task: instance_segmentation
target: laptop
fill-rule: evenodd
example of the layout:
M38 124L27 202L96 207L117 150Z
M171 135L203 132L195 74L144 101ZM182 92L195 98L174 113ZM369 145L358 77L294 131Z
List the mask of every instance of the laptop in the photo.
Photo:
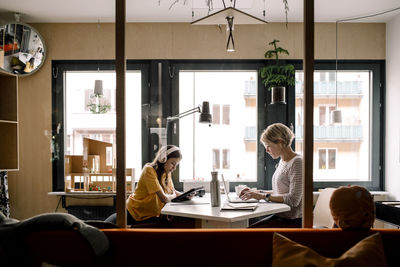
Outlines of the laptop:
M244 200L239 197L235 194L235 196L230 196L229 192L229 188L227 188L223 174L221 174L222 182L224 187L225 193L227 197L227 201L230 203L254 203L259 202L259 200L252 198L253 199Z

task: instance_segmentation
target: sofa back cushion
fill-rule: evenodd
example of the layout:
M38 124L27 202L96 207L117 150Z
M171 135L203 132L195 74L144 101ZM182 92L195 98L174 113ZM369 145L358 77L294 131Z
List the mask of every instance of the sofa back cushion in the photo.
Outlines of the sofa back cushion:
M339 258L331 258L322 256L309 247L304 246L289 239L278 233L274 233L272 254L273 252L272 267L287 266L323 266L327 267L348 266L357 266L370 267L380 266L384 267L387 266L381 237L379 233L376 233L365 238L356 244L344 253Z

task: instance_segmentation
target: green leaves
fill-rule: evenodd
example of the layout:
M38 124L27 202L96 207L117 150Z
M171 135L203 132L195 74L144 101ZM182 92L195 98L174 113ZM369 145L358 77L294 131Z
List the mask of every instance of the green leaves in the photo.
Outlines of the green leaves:
M90 112L94 114L102 114L106 113L111 110L111 105L109 104L100 104L98 105L94 103L91 103L86 106L88 107Z
M260 69L260 74L264 84L269 91L271 87L280 86L291 86L295 85L295 79L294 75L296 70L292 64L283 65L283 66L279 65L279 54L284 54L289 55L289 52L285 49L281 47L277 47L278 40L274 39L274 40L268 44L272 45L275 49L269 50L264 54L265 58L275 58L276 60L275 64L266 66Z
M96 104L96 101L91 101L87 106L90 112L94 114L103 114L109 112L111 109L111 104L107 103L105 100L101 101L102 95L94 94L90 95L90 98L97 98L98 100Z
M264 67L260 69L260 74L265 87L266 87L269 91L271 87L280 86L291 86L295 85L295 69L293 65L289 64L287 65L282 66L276 65L269 65Z

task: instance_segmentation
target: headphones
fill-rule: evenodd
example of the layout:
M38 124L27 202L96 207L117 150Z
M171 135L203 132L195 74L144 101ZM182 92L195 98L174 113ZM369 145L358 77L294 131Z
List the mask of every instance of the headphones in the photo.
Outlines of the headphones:
M159 153L159 157L158 161L161 163L165 163L167 160L167 156L176 151L178 151L181 149L176 146L173 146L168 149L167 150L167 146L163 146L160 150Z

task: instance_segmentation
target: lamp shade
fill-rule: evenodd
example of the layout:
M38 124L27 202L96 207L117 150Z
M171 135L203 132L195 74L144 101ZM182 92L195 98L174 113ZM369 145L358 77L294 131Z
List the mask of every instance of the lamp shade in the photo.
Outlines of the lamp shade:
M204 101L202 104L201 112L199 118L199 123L212 123L212 115L210 114L209 103L210 102Z
M338 109L331 111L331 119L332 123L342 123L342 115L341 110L336 110Z
M101 80L95 80L94 90L94 94L97 95L103 95L103 81Z

